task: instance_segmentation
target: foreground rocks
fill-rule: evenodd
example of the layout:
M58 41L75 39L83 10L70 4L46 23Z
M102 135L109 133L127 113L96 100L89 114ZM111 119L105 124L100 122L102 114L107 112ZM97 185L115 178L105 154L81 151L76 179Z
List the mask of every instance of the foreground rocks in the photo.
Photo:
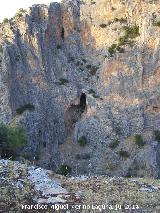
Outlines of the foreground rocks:
M2 197L1 206L2 208L12 210L12 207L15 210L21 208L21 205L30 204L30 205L35 203L39 204L44 203L48 204L61 203L65 203L66 201L65 197L68 197L68 193L66 189L62 188L60 182L50 178L49 175L52 172L33 166L30 167L24 164L20 164L19 162L14 162L7 160L0 160L0 167L1 193Z
M0 192L1 196L0 203L0 212L6 213L21 212L63 212L67 213L82 212L86 213L93 212L121 212L154 213L152 212L158 213L160 210L160 181L152 179L132 178L127 179L119 177L94 176L94 177L83 176L77 177L66 177L54 174L53 172L34 166L27 166L26 164L22 164L18 162L14 162L7 160L0 160ZM40 209L46 205L47 209ZM38 206L39 210L34 210Z

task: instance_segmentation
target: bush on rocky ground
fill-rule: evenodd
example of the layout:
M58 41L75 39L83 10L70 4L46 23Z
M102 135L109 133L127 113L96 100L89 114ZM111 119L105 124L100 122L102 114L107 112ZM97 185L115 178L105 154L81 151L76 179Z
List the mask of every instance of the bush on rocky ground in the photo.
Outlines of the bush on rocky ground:
M116 126L114 129L114 130L116 134L117 135L121 135L121 127L120 126Z
M156 21L158 22L154 22L153 25L159 27L160 27L160 21Z
M123 29L125 33L125 36L124 37L128 39L133 39L139 36L140 36L139 30L139 26L135 25L133 26L123 26L122 30Z
M70 82L66 79L62 78L60 78L58 84L60 85L64 85Z
M78 141L79 145L83 147L87 144L87 140L85 136L81 136Z
M28 141L27 135L23 128L18 127L14 127L14 128L4 124L0 124L0 156L3 158L10 158L14 159L20 156L21 152L22 149L27 145Z
M160 142L160 130L155 130L154 132L155 140L158 142Z
M106 28L108 26L105 24L100 24L101 29L102 28Z
M135 142L139 147L143 147L145 144L145 143L142 136L140 135L135 135Z
M125 160L129 158L130 156L128 152L124 150L120 150L119 153L120 156L125 159Z
M8 18L4 18L3 21L3 23L8 23L9 22Z
M61 165L58 171L59 174L66 176L72 171L71 167L65 164L63 165Z
M115 149L117 146L118 148L118 146L120 142L119 140L115 140L109 144L109 146L111 149Z
M132 47L134 43L134 40L132 39L138 38L136 37L140 36L139 30L139 26L135 25L133 26L123 26L122 29L124 32L124 36L122 36L118 39L118 43L116 44L112 44L108 49L108 53L109 51L110 56L114 56L112 55L118 51L120 53L124 53L124 49L123 46L126 45L130 45L128 46ZM116 20L118 20L117 18Z

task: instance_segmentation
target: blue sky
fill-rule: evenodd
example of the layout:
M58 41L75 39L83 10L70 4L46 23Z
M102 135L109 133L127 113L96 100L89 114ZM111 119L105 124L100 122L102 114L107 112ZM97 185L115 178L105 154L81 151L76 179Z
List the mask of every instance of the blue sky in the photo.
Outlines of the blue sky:
M0 10L0 22L5 18L9 18L13 17L16 12L19 8L24 8L24 9L28 7L33 5L34 4L39 4L44 3L42 4L47 4L54 1L59 2L62 0L3 0L3 3L1 3Z

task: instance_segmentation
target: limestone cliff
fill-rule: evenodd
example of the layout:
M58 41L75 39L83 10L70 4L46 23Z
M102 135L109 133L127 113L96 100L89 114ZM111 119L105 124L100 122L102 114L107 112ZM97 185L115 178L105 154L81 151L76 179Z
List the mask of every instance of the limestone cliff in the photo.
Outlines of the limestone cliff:
M160 130L160 24L160 8L159 1L125 0L66 0L61 3L52 3L48 5L35 5L26 11L21 9L11 20L5 20L0 27L0 117L2 121L11 125L18 123L27 128L30 140L27 150L39 156L39 164L52 169L57 170L61 164L69 164L74 174L95 173L113 175L145 176L160 177L160 144L155 140L154 131ZM137 134L144 146L137 145L136 141ZM86 140L86 145L81 147L79 142L82 138Z

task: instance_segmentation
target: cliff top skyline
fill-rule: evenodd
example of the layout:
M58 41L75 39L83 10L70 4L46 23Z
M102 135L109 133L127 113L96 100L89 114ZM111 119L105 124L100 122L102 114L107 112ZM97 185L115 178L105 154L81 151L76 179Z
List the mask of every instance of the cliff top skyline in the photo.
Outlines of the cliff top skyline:
M9 1L11 0L6 0L1 4L0 11L0 22L2 22L4 18L10 18L14 16L16 12L19 8L23 8L25 9L32 6L32 5L37 4L48 4L52 2L59 2L62 0L28 0L24 1L20 0L15 0Z

